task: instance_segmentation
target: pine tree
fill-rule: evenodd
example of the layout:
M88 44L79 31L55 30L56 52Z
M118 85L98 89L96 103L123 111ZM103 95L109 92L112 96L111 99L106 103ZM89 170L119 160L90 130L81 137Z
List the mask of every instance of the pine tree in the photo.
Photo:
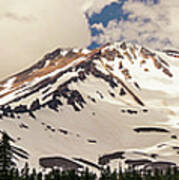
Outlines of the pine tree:
M24 180L28 180L29 178L29 171L30 169L28 163L25 163L25 165L23 169L21 171L21 176Z
M12 142L16 142L5 132L1 132L2 134L2 140L0 142L0 180L10 180L10 172L12 168L16 166L16 162L13 160L18 160L18 157L25 158L23 159L28 159L28 153L20 148L14 146L9 143Z

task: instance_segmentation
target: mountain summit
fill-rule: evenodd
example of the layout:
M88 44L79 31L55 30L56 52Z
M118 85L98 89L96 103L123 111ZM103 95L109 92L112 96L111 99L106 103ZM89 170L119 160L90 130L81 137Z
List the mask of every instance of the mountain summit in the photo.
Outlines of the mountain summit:
M87 159L100 164L107 164L115 160L128 162L129 158L147 158L151 163L157 159L161 160L176 160L175 156L177 144L176 140L170 139L173 134L177 139L177 132L172 128L178 124L176 120L178 113L178 91L179 73L178 69L179 63L178 51L166 50L162 52L155 51L138 45L124 42L112 44L108 43L101 47L93 50L83 49L58 49L44 56L41 60L31 67L0 82L0 108L1 128L7 130L17 138L19 145L23 146L31 152L31 157L30 161L32 165L37 166L39 158L43 156L65 156L69 158L74 158L73 161L79 161L79 157ZM80 163L88 162L80 159ZM97 159L100 154L101 158Z
M61 106L65 103L73 106L76 111L78 111L85 106L87 98L94 99L88 95L96 96L96 95L101 93L92 94L90 92L82 90L81 86L88 87L88 81L95 79L99 81L98 85L105 84L109 87L102 90L103 91L107 91L112 97L112 94L116 95L120 102L120 96L127 95L131 97L136 105L145 106L145 101L138 94L139 90L151 88L147 85L151 85L147 80L156 82L155 78L161 78L165 81L170 81L176 73L171 71L171 64L168 60L172 54L165 50L166 53L158 53L139 46L123 42L121 43L107 44L97 49L90 51L86 49L58 49L44 56L44 58L28 69L8 78L0 83L0 101L1 117L3 115L12 117L16 114L28 112L32 115L34 111L47 106L57 111L59 106ZM94 83L93 91L95 92L95 87L97 84Z

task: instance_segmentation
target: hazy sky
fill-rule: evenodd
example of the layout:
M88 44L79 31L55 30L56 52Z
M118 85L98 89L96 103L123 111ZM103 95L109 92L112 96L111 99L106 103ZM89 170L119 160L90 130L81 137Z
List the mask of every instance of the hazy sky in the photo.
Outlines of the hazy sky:
M156 49L162 49L168 47L172 47L179 48L179 35L178 37L179 27L178 19L179 11L179 0L0 0L0 69L0 80L35 63L46 53L58 47L87 47L92 48L97 47L107 42L112 42L122 40L132 41Z
M52 50L57 47L86 47L90 42L90 32L88 28L88 23L83 12L82 8L82 1L78 0L1 0L0 3L0 48L0 78L6 76L28 66L36 61L48 51Z
M117 0L70 0L1 0L0 3L0 50L0 79L23 69L33 64L38 60L46 53L58 47L87 47L90 43L91 36L87 18L86 17L84 12L88 10L89 13L98 12L106 5Z

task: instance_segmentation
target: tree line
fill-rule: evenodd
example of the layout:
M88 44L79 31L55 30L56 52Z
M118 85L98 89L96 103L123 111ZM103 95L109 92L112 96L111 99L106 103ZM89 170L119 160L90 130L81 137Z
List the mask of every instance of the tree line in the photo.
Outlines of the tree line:
M16 160L20 159L18 158L28 159L29 154L24 150L11 144L16 142L5 132L1 132L2 134L2 138L0 142L0 180L98 180L96 179L103 180L179 180L179 169L176 167L169 169L165 172L156 169L155 171L146 171L145 173L137 170L134 168L129 168L124 171L120 170L122 169L112 171L111 172L110 167L104 168L103 167L99 175L89 171L89 169L87 168L81 171L72 170L68 171L64 171L59 169L51 169L48 173L44 173L39 171L37 172L34 168L31 172L27 162L24 167L25 168L19 169L17 167Z

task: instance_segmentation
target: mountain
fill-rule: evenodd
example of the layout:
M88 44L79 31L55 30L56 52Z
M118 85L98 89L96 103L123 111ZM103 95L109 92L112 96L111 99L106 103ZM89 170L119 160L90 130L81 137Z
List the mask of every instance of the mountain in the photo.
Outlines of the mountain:
M179 52L172 50L166 50L162 52L156 51L134 44L123 42L118 42L113 44L108 43L101 47L93 50L83 49L58 49L46 55L37 63L31 67L0 82L0 129L9 132L16 140L16 144L24 148L29 152L30 156L29 162L32 167L39 167L39 161L42 166L46 167L50 166L54 158L60 157L59 161L68 164L68 160L72 163L78 163L79 166L88 166L97 170L100 165L109 164L113 167L118 167L120 161L123 167L127 164L135 163L153 167L155 163L166 165L179 162L177 156L179 148L178 137L178 121L179 89L178 85L179 79ZM50 159L42 159L46 157Z

